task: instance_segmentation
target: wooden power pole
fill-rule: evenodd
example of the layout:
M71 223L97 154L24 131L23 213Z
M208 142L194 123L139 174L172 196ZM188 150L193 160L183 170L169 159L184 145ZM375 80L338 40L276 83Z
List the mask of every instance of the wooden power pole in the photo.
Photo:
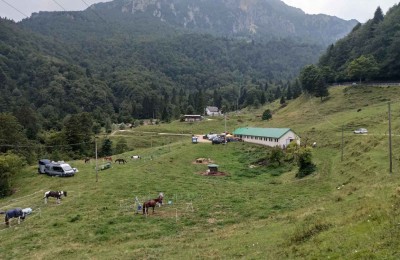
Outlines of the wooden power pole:
M392 143L391 126L391 109L390 102L388 102L388 109L389 125L389 152L390 168L390 173L392 173Z

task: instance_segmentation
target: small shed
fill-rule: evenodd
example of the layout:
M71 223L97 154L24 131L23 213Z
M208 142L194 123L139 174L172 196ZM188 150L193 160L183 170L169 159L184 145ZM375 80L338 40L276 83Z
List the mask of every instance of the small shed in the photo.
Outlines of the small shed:
M219 165L215 164L210 164L209 163L208 168L209 173L217 173L218 171L218 169Z
M184 120L187 122L191 122L200 121L204 118L200 115L184 115Z

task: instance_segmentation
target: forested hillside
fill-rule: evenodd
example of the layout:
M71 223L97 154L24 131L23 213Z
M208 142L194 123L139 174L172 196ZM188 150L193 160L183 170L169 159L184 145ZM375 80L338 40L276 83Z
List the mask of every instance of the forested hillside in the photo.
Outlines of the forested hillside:
M400 80L400 19L400 6L395 4L384 16L380 7L376 11L374 17L364 24L358 24L349 35L329 47L324 55L320 58L319 65L326 72L326 77L330 82L339 81L344 81L383 80L387 81Z
M119 0L93 6L84 11L72 12L41 12L18 23L0 18L0 112L5 124L11 126L0 135L3 152L20 150L21 144L32 143L36 149L25 149L23 156L30 162L39 154L48 154L55 158L78 158L92 154L93 135L103 131L110 132L112 123L132 123L136 126L146 118L166 122L180 118L184 114L203 114L206 105L216 106L226 112L248 107L258 107L276 99L289 100L301 95L301 86L296 78L301 68L307 64L315 63L328 42L347 33L355 22L326 16L310 16L277 0L261 1L200 1L174 0L172 5L165 5L166 1L130 1ZM14 144L10 143L7 137L13 127L19 134Z
M24 67L5 74L9 78L7 88L14 92L13 84L26 99L34 98L35 109L46 118L61 119L67 114L87 111L92 113L96 111L95 119L102 125L107 117L114 121L127 122L137 119L154 117L166 120L176 118L185 113L202 113L205 105L216 105L227 111L236 109L238 98L240 107L263 104L267 101L280 97L289 84L296 76L300 68L306 64L315 62L322 49L321 45L306 44L283 39L266 42L247 41L194 33L182 33L154 21L154 26L147 24L149 30L139 32L136 26L123 26L107 21L103 22L93 13L87 11L68 14L51 13L22 22L23 27L6 21L2 22L3 30L17 36L22 46L26 37L37 37L33 46L29 44L17 49L11 38L5 34L3 47L20 53L20 59L15 59L12 52L3 57L3 64L8 64L12 68L24 63ZM30 67L31 55L41 56L47 62L47 66L70 66L72 69L57 69L57 73L68 74L63 76L62 80L49 69L45 77L39 77L43 84L36 82L37 78L22 76L35 73L40 66ZM54 106L58 96L67 97L68 107L62 104L51 110L51 116L41 112L47 105ZM36 98L41 88L48 89L51 85L53 90L46 93L54 97L52 102L43 102L49 98L44 95ZM78 99L75 92L63 93L71 87L81 90ZM23 29L36 30L39 34ZM104 104L100 109L96 102ZM96 92L103 88L101 94ZM36 93L29 93L34 89ZM9 111L9 106L4 111Z

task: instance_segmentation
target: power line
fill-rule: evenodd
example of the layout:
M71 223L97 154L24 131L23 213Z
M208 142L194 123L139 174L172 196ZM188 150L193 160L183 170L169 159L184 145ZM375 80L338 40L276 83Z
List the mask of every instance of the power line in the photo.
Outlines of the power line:
M25 148L34 148L39 146L44 147L64 147L75 146L85 144L91 144L93 143L83 142L81 143L68 144L62 145L43 145L37 144L39 145L18 145L4 144L0 144L0 147L8 147Z
M21 11L6 1L4 0L0 0L18 12L27 18L29 18L29 16L25 14Z
M65 11L67 10L60 4L55 0L52 1L55 3L61 8Z
M91 9L90 6L84 1L86 0L81 0L89 9L90 7L90 10L98 17L104 22L107 24L107 21L102 17L92 8Z

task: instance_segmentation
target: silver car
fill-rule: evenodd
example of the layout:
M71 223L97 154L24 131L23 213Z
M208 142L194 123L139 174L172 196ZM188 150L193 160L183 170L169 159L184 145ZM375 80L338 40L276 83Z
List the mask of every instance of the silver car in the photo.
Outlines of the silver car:
M355 130L354 129L354 134L364 134L368 133L368 130L364 128L360 128Z

